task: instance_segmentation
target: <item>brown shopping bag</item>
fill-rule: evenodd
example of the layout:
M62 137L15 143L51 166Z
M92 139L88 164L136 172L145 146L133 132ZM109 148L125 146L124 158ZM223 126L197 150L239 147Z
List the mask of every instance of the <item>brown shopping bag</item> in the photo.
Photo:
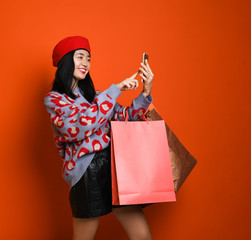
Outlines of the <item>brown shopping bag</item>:
M165 124L169 147L170 157L173 177L175 192L177 193L181 186L184 182L194 167L196 165L197 161L188 151L183 145L172 131L167 124ZM157 111L153 104L152 103L145 114L145 118L146 117L148 121L163 120L162 118Z

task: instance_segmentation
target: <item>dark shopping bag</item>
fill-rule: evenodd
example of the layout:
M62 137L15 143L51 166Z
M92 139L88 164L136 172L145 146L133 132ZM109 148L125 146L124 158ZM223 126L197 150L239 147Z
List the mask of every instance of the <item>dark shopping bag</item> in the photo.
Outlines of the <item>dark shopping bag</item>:
M170 156L172 171L173 178L175 191L177 193L181 186L184 182L194 167L196 165L197 161L189 152L183 145L172 131L167 124L165 124L169 147ZM154 107L152 103L145 114L146 119L149 121L163 120L162 118L157 111L155 107Z

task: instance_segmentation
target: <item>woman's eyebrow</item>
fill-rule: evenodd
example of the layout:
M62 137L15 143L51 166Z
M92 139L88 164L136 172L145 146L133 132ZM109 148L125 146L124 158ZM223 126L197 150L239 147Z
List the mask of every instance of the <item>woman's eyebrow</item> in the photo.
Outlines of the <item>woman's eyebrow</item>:
M78 53L78 55L86 55L83 53ZM88 57L90 57L89 53L87 56Z

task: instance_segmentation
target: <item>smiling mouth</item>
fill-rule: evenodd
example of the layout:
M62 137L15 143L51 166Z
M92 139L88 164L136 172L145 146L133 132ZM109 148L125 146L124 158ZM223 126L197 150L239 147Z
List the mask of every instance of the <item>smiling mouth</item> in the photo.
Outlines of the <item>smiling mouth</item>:
M80 72L84 74L86 73L86 69L79 69Z

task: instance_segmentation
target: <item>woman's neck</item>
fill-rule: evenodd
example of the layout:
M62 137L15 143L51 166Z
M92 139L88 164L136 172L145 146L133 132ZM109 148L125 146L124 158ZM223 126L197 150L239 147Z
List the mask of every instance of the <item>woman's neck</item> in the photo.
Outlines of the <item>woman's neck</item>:
M74 77L73 79L72 84L72 89L74 89L78 88L78 79L77 81Z

